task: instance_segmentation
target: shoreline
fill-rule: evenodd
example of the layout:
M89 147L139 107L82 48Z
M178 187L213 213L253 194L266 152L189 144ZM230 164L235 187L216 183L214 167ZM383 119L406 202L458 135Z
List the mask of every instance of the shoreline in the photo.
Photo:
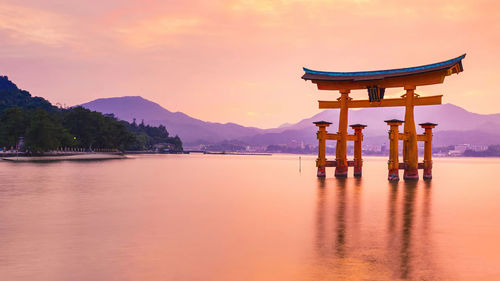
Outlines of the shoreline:
M78 153L78 152L59 154L50 154L38 156L27 156L23 154L16 155L12 154L4 156L0 155L1 160L9 162L48 162L71 161L96 161L122 159L131 159L127 155L142 155L153 154L158 155L171 154L169 153L155 153L146 151L144 152L135 151L131 153L127 152L123 153L119 152L83 152ZM284 155L290 155L308 157L306 156L314 157L317 155L311 154L279 153L252 153L230 152L207 152L189 151L189 152L179 153L182 154L218 155L237 156L235 155L244 156L261 156ZM433 156L439 159L474 158L481 158L483 159L500 158L495 156ZM364 157L387 157L387 155L364 155Z
M84 154L60 155L31 156L20 156L2 157L2 160L12 162L45 162L68 161L87 161L102 160L123 159L127 159L126 155L115 153L86 153Z

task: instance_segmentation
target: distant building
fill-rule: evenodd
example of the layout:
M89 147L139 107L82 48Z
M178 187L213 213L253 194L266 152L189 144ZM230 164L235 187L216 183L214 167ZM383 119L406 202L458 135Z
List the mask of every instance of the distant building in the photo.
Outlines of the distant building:
M453 150L450 150L448 153L449 156L462 156L466 150L467 150L471 147L470 146L469 144L463 144L459 145L455 145Z
M157 151L166 152L171 151L175 149L175 145L174 145L170 143L158 143L153 146L154 150Z
M291 140L291 141L286 144L286 145L288 148L299 149L304 149L305 145L304 147L304 143L303 141Z
M477 152L485 151L489 148L488 147L487 145L472 145L469 147L469 151L470 150Z
M469 149L470 145L468 144L462 144L460 145L455 145L454 148L455 151L465 152L465 150Z
M451 150L448 152L448 156L462 156L464 152L457 150Z
M363 145L362 150L366 151L375 152L382 152L382 146L378 145L374 145L366 144L368 145Z

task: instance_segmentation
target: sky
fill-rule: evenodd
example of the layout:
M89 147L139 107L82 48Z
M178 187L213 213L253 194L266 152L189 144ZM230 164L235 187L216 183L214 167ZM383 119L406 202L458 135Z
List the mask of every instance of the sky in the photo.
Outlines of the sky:
M312 83L301 79L303 66L316 70L335 71L373 70L413 66L443 61L466 53L463 73L446 77L444 84L417 88L420 95L444 94L444 103L453 103L475 113L499 113L500 96L497 91L500 78L500 40L499 1L359 0L284 0L278 1L222 0L188 1L122 0L79 1L73 0L0 0L0 75L6 75L21 88L55 103L70 106L105 97L140 96L158 103L169 110L183 112L193 117L212 122L232 122L247 126L268 128L299 121L319 112L317 100L337 99L339 93L331 91L318 91ZM366 91L353 91L352 98L366 98ZM402 94L402 89L390 89L387 95L394 96Z

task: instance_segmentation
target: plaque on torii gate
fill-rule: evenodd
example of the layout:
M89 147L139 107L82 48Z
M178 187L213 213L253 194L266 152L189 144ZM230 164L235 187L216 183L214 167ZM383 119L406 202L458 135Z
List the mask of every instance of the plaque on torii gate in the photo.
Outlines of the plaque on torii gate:
M308 80L317 85L318 90L336 90L340 92L340 97L334 101L319 101L319 109L340 108L339 125L337 134L330 134L326 132L327 122L315 122L319 128L318 137L320 144L317 163L318 171L318 176L324 176L325 166L335 166L335 177L347 177L348 166L354 166L358 163L358 172L360 176L361 151L359 151L356 161L347 161L347 141L352 140L361 141L362 135L358 129L359 137L347 134L348 116L348 108L388 107L405 106L404 126L403 133L397 135L396 146L397 150L397 140L403 140L403 158L404 180L418 179L418 168L427 169L428 179L432 163L429 156L431 151L426 151L423 165L419 165L418 158L417 141L426 141L426 149L430 150L431 135L425 137L426 134L432 134L431 130L436 124L431 127L424 125L427 132L422 135L417 135L414 118L414 106L429 105L437 105L442 103L442 95L430 96L423 97L415 93L416 87L443 83L446 76L463 71L462 61L466 54L452 59L437 63L414 67L387 70L352 72L337 72L319 71L303 68L305 72L301 79ZM335 161L327 161L325 155L326 150L323 142L328 139L337 141ZM384 99L385 88L403 88L407 92L399 98ZM368 90L368 100L355 100L349 97L349 93L353 90ZM392 169L395 166L400 167L399 163L392 163ZM391 158L388 165L391 171Z

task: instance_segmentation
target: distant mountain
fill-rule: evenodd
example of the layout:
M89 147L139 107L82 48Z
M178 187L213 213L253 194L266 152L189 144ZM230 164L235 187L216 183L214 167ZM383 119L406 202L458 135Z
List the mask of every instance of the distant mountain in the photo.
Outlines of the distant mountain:
M287 122L282 124L277 128L286 128L291 126L292 124Z
M207 122L191 117L181 112L172 112L151 101L145 99L139 96L125 96L127 97L105 98L99 99L80 105L88 109L104 113L113 113L117 118L131 122L134 118L140 123L143 119L146 124L156 125L163 124L171 135L177 135L182 139L185 144L190 144L218 142L228 139L238 139L257 134L264 131L262 129L247 127L232 123L220 124L222 123Z
M215 123L199 120L180 112L172 112L155 103L137 96L99 99L81 105L87 108L104 113L112 113L120 119L131 121L135 117L139 123L142 119L147 124L156 125L163 124L172 135L179 135L183 141L188 144L216 142L235 139L255 145L281 144L296 140L311 144L316 144L316 128L311 122L322 120L333 122L328 131L337 132L339 109L325 110L311 117L294 124L284 124L277 128L263 129L242 126L232 123ZM447 145L464 143L477 144L500 144L500 114L481 114L473 113L452 104L439 105L415 107L415 115L416 123L431 122L438 123L434 136L434 145ZM386 143L388 127L384 120L395 118L404 119L404 108L396 107L383 108L369 108L349 111L349 124L360 123L369 125L364 131L366 144L379 144ZM417 126L417 132L423 131Z
M424 106L415 107L415 123L433 122L439 124L434 131L434 144L439 145L445 145L465 143L476 144L500 144L500 114L482 114L472 113L462 108L452 104ZM334 123L328 128L330 132L337 132L339 109L329 109L285 128L277 128L263 134L252 136L248 141L254 143L265 143L274 144L285 143L291 139L301 140L307 143L316 143L315 128L311 122L323 120ZM364 131L365 143L380 144L387 142L387 135L388 127L384 121L393 118L404 120L404 107L389 107L384 109L368 108L349 111L349 124L361 123L368 126ZM417 125L417 132L419 133L423 130Z
M434 145L447 145L464 143L477 144L500 144L500 114L479 114L470 112L453 104L442 104L444 105L420 106L415 108L415 123L433 122L439 124L434 131ZM256 135L246 139L248 143L267 144L275 144L286 143L292 139L300 140L312 144L316 143L316 127L312 126L312 122L323 120L334 123L328 128L330 132L337 132L339 109L329 109L285 128L269 129L273 131ZM368 126L363 132L365 136L364 140L365 144L378 144L387 143L388 125L383 121L394 118L404 120L404 107L389 107L384 109L368 108L349 111L349 124L361 123ZM421 133L422 129L417 125L417 132Z

